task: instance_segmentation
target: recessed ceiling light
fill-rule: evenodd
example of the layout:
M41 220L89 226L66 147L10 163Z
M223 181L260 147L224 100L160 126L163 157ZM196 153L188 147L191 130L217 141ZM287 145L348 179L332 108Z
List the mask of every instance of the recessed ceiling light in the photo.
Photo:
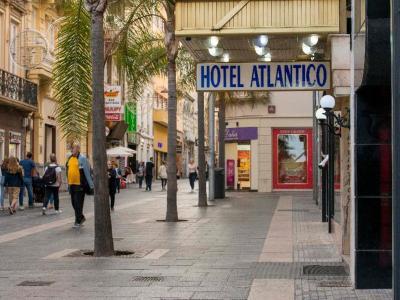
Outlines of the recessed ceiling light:
M209 53L210 55L215 57L220 56L223 54L223 50L222 48L210 47L212 48L208 48Z
M223 61L221 62L229 62L230 61L230 57L229 53L225 52L227 53L224 53L221 60Z
M211 36L209 39L209 44L211 48L216 48L218 46L219 42L219 38L216 36Z
M259 45L259 46L264 47L268 44L268 37L265 35L260 35L258 39Z
M267 52L265 47L260 47L255 45L254 48L257 55L262 56L266 54L266 52Z
M309 44L310 46L314 46L318 43L319 39L318 35L313 34L313 35L310 36L309 40Z

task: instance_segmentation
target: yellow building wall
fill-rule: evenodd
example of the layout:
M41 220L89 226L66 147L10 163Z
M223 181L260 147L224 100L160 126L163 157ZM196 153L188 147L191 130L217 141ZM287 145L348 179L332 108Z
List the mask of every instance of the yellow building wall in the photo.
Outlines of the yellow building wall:
M159 151L162 152L167 153L168 149L168 131L167 127L164 126L157 123L153 123L154 137L154 142L153 147L155 151ZM161 144L161 148L160 146L159 144Z
M211 30L216 25L242 1L229 1L225 0L211 1L204 0L200 1L186 0L178 0L176 7L176 33L183 36L187 35L234 34L276 33L317 32L339 32L339 0L251 0L238 12L232 16L220 30Z

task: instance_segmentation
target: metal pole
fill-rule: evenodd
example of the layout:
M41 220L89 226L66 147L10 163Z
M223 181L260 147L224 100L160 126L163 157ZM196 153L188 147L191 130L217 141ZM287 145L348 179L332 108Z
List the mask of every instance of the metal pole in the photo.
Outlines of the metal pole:
M400 184L400 117L400 90L399 86L400 78L400 71L399 67L400 63L400 2L392 0L391 3L391 17L392 23L391 27L392 43L392 123L392 203L392 264L392 279L393 299L400 300L400 206L399 202Z
M319 187L318 183L319 179L318 174L319 176L318 163L319 159L318 152L318 123L316 118L314 116L313 121L313 197L315 201L317 206L318 206L319 200ZM317 98L316 91L313 91L313 112L315 112L317 108Z
M215 97L214 93L212 93L209 99L209 154L210 152L209 159L209 200L214 200L214 188L215 180L214 182L215 176L214 172L215 158Z
M329 139L328 143L329 147L328 174L328 196L329 194L328 201L328 221L329 233L332 233L332 219L334 215L334 165L335 161L334 154L335 143L334 124L334 120L333 111L329 111L328 117L329 131Z
M321 188L322 192L321 206L322 216L322 222L327 222L328 218L327 219L327 214L328 192L328 165L325 165L322 170L322 184ZM329 132L328 130L327 121L322 121L321 126L322 133L321 150L324 155L328 155L328 143L327 145Z

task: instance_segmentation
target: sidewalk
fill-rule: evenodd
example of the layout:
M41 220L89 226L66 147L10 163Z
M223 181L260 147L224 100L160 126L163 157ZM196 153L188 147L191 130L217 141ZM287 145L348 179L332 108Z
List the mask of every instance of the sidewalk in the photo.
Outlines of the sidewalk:
M146 192L133 188L121 191L116 200L116 211L112 214L115 248L119 250L132 250L136 254L129 256L106 258L76 257L77 250L93 249L93 198L88 197L85 203L86 225L79 230L72 229L73 213L67 196L62 198L63 215L40 216L40 208L18 212L16 216L0 215L0 299L113 299L275 299L391 299L390 291L355 291L350 287L347 267L342 261L332 237L328 235L326 225L320 222L320 213L312 202L310 193L228 193L228 199L216 201L215 206L197 208L197 194L189 192L187 180L181 180L178 195L179 217L188 221L175 223L156 222L165 217L166 193L156 184L152 192Z

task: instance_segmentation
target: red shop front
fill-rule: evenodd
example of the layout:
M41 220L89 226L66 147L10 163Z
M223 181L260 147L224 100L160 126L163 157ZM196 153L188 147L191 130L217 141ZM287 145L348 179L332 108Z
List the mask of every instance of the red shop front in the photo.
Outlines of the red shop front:
M278 129L273 129L273 189L313 189L312 146L312 128L280 128Z

